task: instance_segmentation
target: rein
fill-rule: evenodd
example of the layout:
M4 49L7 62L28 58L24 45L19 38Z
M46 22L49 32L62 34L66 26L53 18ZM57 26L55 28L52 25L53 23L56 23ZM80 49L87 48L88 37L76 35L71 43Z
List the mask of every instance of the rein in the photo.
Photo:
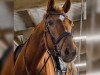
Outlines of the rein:
M62 74L61 62L63 62L59 59L59 56L61 52L61 49L57 49L57 46L62 39L62 38L66 37L65 38L63 42L65 41L68 36L72 36L72 34L70 32L64 32L57 39L56 41L50 32L50 30L49 30L49 22L45 23L45 36L46 36L46 32L50 36L50 38L53 44L53 50L55 50L52 53L50 49L48 49L49 55L43 66L42 67L40 70L37 75L40 75L44 67L45 67L46 64L46 65L49 59L51 57L53 60L55 64L56 70L55 71L59 72L60 74ZM28 69L26 64L26 49L24 54L25 68L26 69L28 75L31 75ZM65 17L65 14L64 13L61 13L61 14L53 14L51 13L46 17L46 20L49 17L49 15L59 15ZM28 44L29 40L28 41L26 45L26 48L27 48L27 44ZM66 70L66 67L65 70ZM30 39L30 38L29 38ZM62 43L63 44L63 43Z

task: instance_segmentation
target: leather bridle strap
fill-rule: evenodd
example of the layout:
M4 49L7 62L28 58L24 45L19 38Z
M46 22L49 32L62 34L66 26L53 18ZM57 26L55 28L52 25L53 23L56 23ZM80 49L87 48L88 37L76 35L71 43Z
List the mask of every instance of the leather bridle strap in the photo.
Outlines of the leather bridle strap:
M47 63L49 59L52 55L54 53L50 53L48 57L40 70L37 75L41 75L40 74Z
M63 32L57 39L55 43L56 44L58 44L64 36L65 37L67 38L67 36L71 36L73 35L69 32Z
M45 25L45 30L50 36L50 38L53 44L55 44L55 40L51 33L50 32L49 28L48 25L49 27L49 22L45 24L46 26Z

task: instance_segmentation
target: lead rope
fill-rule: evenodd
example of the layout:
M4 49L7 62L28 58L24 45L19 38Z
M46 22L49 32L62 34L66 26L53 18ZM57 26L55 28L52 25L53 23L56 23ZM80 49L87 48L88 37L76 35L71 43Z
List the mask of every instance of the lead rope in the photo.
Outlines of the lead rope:
M79 36L81 37L82 36L82 32L83 20L83 8L84 0L81 0L81 14L80 27L80 31ZM79 42L79 48L78 55L79 65L80 63L80 54L82 42L81 38ZM80 68L78 66L78 75L79 73Z

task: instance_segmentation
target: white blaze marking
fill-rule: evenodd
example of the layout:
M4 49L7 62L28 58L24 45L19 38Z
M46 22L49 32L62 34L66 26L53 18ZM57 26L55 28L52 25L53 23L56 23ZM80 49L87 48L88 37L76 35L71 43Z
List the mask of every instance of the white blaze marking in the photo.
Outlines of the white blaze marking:
M62 22L63 21L65 17L62 15L60 15L59 18Z

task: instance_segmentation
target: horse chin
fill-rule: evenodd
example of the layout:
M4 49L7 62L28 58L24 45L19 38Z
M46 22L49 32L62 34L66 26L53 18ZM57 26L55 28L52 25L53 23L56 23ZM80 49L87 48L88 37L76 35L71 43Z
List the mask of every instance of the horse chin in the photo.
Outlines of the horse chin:
M69 63L73 60L71 59L69 59L64 58L62 59L65 63Z

